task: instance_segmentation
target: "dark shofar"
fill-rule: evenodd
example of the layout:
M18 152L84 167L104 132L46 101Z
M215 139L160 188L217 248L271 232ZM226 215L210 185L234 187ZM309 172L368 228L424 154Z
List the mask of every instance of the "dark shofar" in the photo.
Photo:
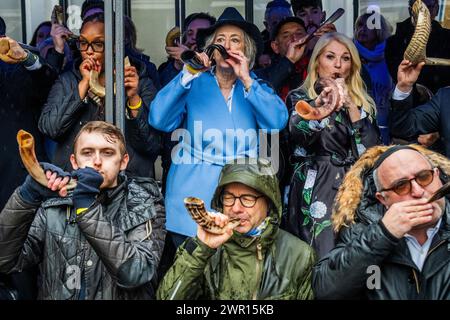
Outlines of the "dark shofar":
M432 196L428 201L428 203L434 202L434 201L438 200L443 197L450 193L450 182L448 182L435 192Z
M198 198L194 197L188 197L184 199L184 203L186 208L195 222L208 232L214 234L223 234L227 229L231 227L233 229L240 224L240 219L236 218L230 219L227 225L222 228L216 224L214 220L211 215L207 212L205 208L204 201Z
M416 0L412 7L413 18L416 24L414 33L410 42L404 54L404 59L410 61L414 65L424 61L428 65L433 65L450 66L450 59L432 58L426 57L426 49L431 29L431 19L429 11L425 4L420 0Z
M36 157L35 148L34 137L29 133L24 130L20 130L17 134L17 140L19 148L20 155L24 166L30 175L32 177L39 183L47 188L48 181L45 174ZM74 189L76 186L76 181L72 179L66 186L67 190Z

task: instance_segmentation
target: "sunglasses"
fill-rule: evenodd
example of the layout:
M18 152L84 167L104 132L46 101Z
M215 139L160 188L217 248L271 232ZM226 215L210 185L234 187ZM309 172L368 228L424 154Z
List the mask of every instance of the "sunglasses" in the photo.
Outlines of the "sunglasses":
M417 173L414 178L408 179L402 179L394 183L392 187L380 190L378 192L389 191L393 191L399 195L405 195L411 192L412 184L412 180L415 180L421 187L425 187L432 183L434 178L434 174L435 170L433 169L426 169L428 170L423 170Z

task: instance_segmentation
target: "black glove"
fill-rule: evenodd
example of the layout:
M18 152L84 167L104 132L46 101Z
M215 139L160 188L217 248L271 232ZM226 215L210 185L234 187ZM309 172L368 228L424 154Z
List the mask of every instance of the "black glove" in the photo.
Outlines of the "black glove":
M34 204L38 204L49 198L55 197L59 196L57 191L53 191L45 186L41 185L36 181L29 175L25 178L25 181L19 189L19 193L22 199L29 203ZM40 164L45 173L50 170L53 173L57 172L57 176L62 178L71 176L70 173L64 171L60 168L54 165L49 163L41 162Z
M92 205L100 191L100 187L103 182L103 178L101 174L91 167L87 167L76 170L72 173L72 177L77 179L77 186L75 189L72 197L74 206L77 214L80 214Z

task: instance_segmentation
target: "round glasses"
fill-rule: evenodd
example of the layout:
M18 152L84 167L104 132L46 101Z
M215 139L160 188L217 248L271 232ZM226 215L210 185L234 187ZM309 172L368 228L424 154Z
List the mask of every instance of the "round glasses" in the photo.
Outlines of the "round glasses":
M427 170L423 170L417 173L414 178L408 179L401 179L394 183L392 187L380 190L378 192L389 191L393 191L399 195L404 195L408 194L411 190L412 186L412 180L415 180L417 184L418 184L422 187L426 187L432 182L434 178L434 174L435 170L433 169L429 169Z
M222 196L222 204L225 206L230 207L234 205L237 198L240 202L242 206L248 208L252 208L256 203L259 198L263 197L263 195L257 196L248 194L244 194L238 197L230 193L224 193Z

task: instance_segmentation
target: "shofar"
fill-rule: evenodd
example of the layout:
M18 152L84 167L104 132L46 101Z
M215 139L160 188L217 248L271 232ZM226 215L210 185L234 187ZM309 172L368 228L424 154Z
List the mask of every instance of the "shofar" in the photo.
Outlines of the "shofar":
M37 182L46 187L48 183L48 180L43 169L40 165L36 157L35 151L35 147L34 138L31 134L23 130L19 130L17 134L17 140L19 148L19 152L23 163L30 176L34 178ZM72 179L66 186L67 190L74 189L76 186L76 181Z
M295 106L295 110L303 119L308 120L317 120L324 119L325 115L330 114L330 107L335 106L338 102L339 96L338 91L338 87L335 79L324 78L318 80L315 85L315 90L318 94L322 91L324 87L329 87L333 89L331 91L328 96L329 101L321 107L313 107L307 102L303 100L298 101Z
M424 61L426 65L433 65L450 66L450 59L432 58L426 57L426 49L431 29L431 19L429 11L425 4L420 0L416 0L412 7L413 18L416 23L415 30L411 40L404 54L404 59L410 61L414 65Z
M223 234L227 229L231 227L233 229L240 225L240 219L236 218L230 219L228 223L222 228L216 224L213 218L206 210L204 205L204 201L198 198L194 197L186 197L184 201L185 206L193 219L198 224L204 229L210 233L215 234Z
M96 70L91 70L90 73L90 78L89 82L90 90L96 95L101 98L104 98L106 94L105 87L104 87L100 84L98 78L99 78L99 74ZM128 67L131 66L128 56L124 58L124 67ZM114 86L114 93L116 92L115 87L115 83Z

